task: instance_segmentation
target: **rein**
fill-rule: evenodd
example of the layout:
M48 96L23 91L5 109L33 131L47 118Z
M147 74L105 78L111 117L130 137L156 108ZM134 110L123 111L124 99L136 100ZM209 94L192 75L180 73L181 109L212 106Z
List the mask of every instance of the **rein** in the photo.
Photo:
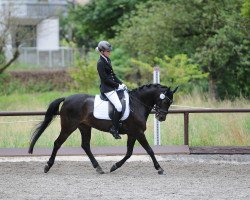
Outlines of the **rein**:
M160 113L168 114L168 112L160 108L160 106L156 105L156 104L152 106L149 106L144 103L140 100L130 93L130 91L128 91L129 93L129 97L131 97L139 103L141 104L150 110L150 111L153 110L155 111L158 116ZM166 96L166 97L170 103L171 105L173 101ZM133 110L130 111L133 112Z
M155 107L153 106L149 106L145 104L133 95L130 93L130 90L129 93L130 100L132 98L138 102L139 103L146 107L147 109L151 110ZM134 111L132 110L131 110L132 112Z
M168 114L168 112L160 108L159 106L155 105L153 109L155 110L156 114L165 113L163 114Z

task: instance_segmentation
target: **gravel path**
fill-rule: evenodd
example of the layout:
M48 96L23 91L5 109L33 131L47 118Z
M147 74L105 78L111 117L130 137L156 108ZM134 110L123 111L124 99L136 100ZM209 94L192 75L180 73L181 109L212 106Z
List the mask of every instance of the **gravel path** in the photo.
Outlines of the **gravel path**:
M149 158L144 156L139 157L133 156L123 167L112 173L107 173L111 167L120 157L98 159L106 174L102 175L97 174L87 159L78 157L71 157L70 160L66 158L58 158L55 164L48 174L43 174L43 166L47 157L21 159L7 158L0 158L0 199L61 199L82 199L86 200L101 199L109 200L126 199L155 199L159 200L164 199L196 200L205 199L240 199L245 200L250 199L250 156L169 156L157 157L161 165L165 171L165 175L158 175L153 166L152 161L148 162Z

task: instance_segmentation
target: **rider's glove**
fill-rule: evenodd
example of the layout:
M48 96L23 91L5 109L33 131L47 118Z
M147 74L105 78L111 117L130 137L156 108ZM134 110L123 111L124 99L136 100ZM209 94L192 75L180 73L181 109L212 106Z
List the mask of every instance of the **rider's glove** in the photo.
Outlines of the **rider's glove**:
M122 84L123 90L127 90L127 86L124 84Z
M119 84L118 90L123 90L124 88L125 87L121 84Z

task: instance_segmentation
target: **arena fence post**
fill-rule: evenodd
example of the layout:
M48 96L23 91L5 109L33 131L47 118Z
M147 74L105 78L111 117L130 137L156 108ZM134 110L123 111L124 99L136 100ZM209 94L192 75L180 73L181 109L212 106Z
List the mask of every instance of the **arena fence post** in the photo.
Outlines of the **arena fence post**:
M189 139L188 130L189 126L188 128L189 124L189 112L184 112L184 145L189 145Z
M154 114L154 145L161 145L161 140L160 127L160 123L156 118ZM160 82L160 68L158 67L154 67L153 78L153 83L155 83L159 84Z

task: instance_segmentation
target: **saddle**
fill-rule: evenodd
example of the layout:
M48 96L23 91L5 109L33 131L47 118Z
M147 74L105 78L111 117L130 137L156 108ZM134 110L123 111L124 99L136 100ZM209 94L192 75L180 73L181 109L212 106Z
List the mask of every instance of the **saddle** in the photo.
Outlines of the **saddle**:
M97 94L99 95L95 95L94 103L94 107L93 114L95 118L100 119L109 120L113 119L112 116L113 112L114 114L114 109L115 109L113 105L107 98L104 94ZM130 113L129 96L128 92L126 91L119 91L117 92L121 102L122 106L122 116L121 121L123 121L127 119Z
M104 93L101 93L100 95L100 99L104 101L107 101L108 103L108 113L111 120L113 117L114 112L115 108L114 106L109 100ZM122 115L120 116L123 116L126 109L126 102L124 92L123 90L118 90L117 93L119 99L122 105Z

